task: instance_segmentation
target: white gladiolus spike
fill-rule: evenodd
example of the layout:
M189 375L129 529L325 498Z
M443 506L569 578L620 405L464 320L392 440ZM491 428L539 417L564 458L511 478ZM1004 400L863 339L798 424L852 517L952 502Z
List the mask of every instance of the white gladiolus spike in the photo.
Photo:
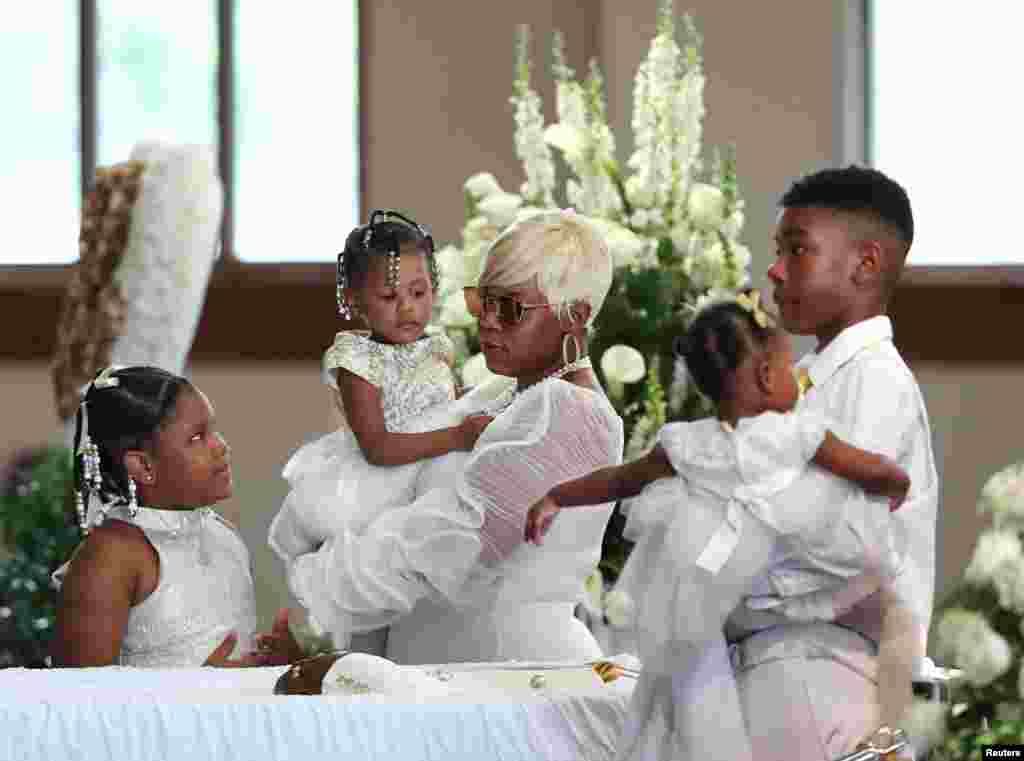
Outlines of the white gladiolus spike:
M482 353L478 353L467 359L464 364L461 373L464 387L475 387L480 385L495 375L493 374L487 366L485 357Z
M688 208L690 221L695 225L707 230L716 230L721 227L725 220L726 206L725 196L720 188L704 183L697 183L690 190Z
M1017 534L1013 532L996 530L982 532L978 539L972 559L964 573L965 580L975 583L981 583L993 579L997 570L1004 562L1019 560L1022 554L1022 544Z
M440 316L440 323L448 328L465 328L476 324L476 319L468 311L463 293L459 290L450 294L443 304Z
M468 178L464 184L465 191L479 201L491 195L503 192L499 184L493 175L487 172L480 172Z
M585 137L582 129L567 123L562 122L546 127L544 134L544 139L546 143L562 152L567 162L574 164L582 160L585 146Z
M515 194L499 192L483 198L478 205L479 211L485 215L488 221L497 228L502 229L515 222L523 202L521 197Z

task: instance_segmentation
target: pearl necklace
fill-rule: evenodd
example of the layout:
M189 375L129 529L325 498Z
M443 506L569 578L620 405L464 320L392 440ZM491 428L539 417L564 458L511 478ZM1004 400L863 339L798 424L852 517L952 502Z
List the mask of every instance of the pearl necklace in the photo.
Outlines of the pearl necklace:
M592 366L589 356L584 356L563 366L540 380L519 389L514 386L506 390L490 404L483 409L480 413L493 417L503 412L511 406L519 396L531 388L565 376L577 370L591 368Z

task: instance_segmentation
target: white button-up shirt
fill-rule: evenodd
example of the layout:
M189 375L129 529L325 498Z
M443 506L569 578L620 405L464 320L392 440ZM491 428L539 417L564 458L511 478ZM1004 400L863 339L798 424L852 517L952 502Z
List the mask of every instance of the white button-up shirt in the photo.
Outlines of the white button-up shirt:
M931 616L935 579L935 550L939 484L934 461L931 433L925 406L917 383L892 342L892 326L888 317L878 316L847 328L821 351L804 356L798 364L807 370L813 384L799 403L836 422L836 434L854 446L889 456L907 471L912 482L906 503L894 514L904 546L903 568L894 581L896 595L916 613L922 657ZM864 497L824 471L810 473L778 497L820 511L825 501L843 500L846 530L836 534L833 547L787 547L765 578L767 591L785 596L796 595L835 585L837 580L853 577L864 569L855 560L864 558L855 545L872 533L858 531L858 520L869 520L874 511L864 511ZM881 611L877 594L857 606L837 622L862 632L877 642L881 627ZM761 629L769 620L760 618L748 628ZM745 628L742 611L736 618L740 630Z

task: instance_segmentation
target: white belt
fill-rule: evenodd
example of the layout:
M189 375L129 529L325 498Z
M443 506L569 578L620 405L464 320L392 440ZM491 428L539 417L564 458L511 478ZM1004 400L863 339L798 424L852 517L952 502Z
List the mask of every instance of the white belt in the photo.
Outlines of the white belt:
M769 662L793 659L829 659L839 662L860 673L871 681L876 681L877 669L877 644L857 632L834 624L814 622L786 624L755 633L729 647L734 670L739 673Z

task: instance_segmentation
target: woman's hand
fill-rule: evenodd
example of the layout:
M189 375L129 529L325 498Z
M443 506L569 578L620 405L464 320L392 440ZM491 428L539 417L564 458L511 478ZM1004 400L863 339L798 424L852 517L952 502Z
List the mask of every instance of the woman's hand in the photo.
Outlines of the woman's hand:
M460 442L460 449L464 451L468 451L472 450L481 434L494 418L490 416L484 415L471 415L466 418L456 427L458 431Z
M525 541L540 545L542 538L549 530L554 520L561 508L551 497L547 495L530 507L527 515L525 527Z

